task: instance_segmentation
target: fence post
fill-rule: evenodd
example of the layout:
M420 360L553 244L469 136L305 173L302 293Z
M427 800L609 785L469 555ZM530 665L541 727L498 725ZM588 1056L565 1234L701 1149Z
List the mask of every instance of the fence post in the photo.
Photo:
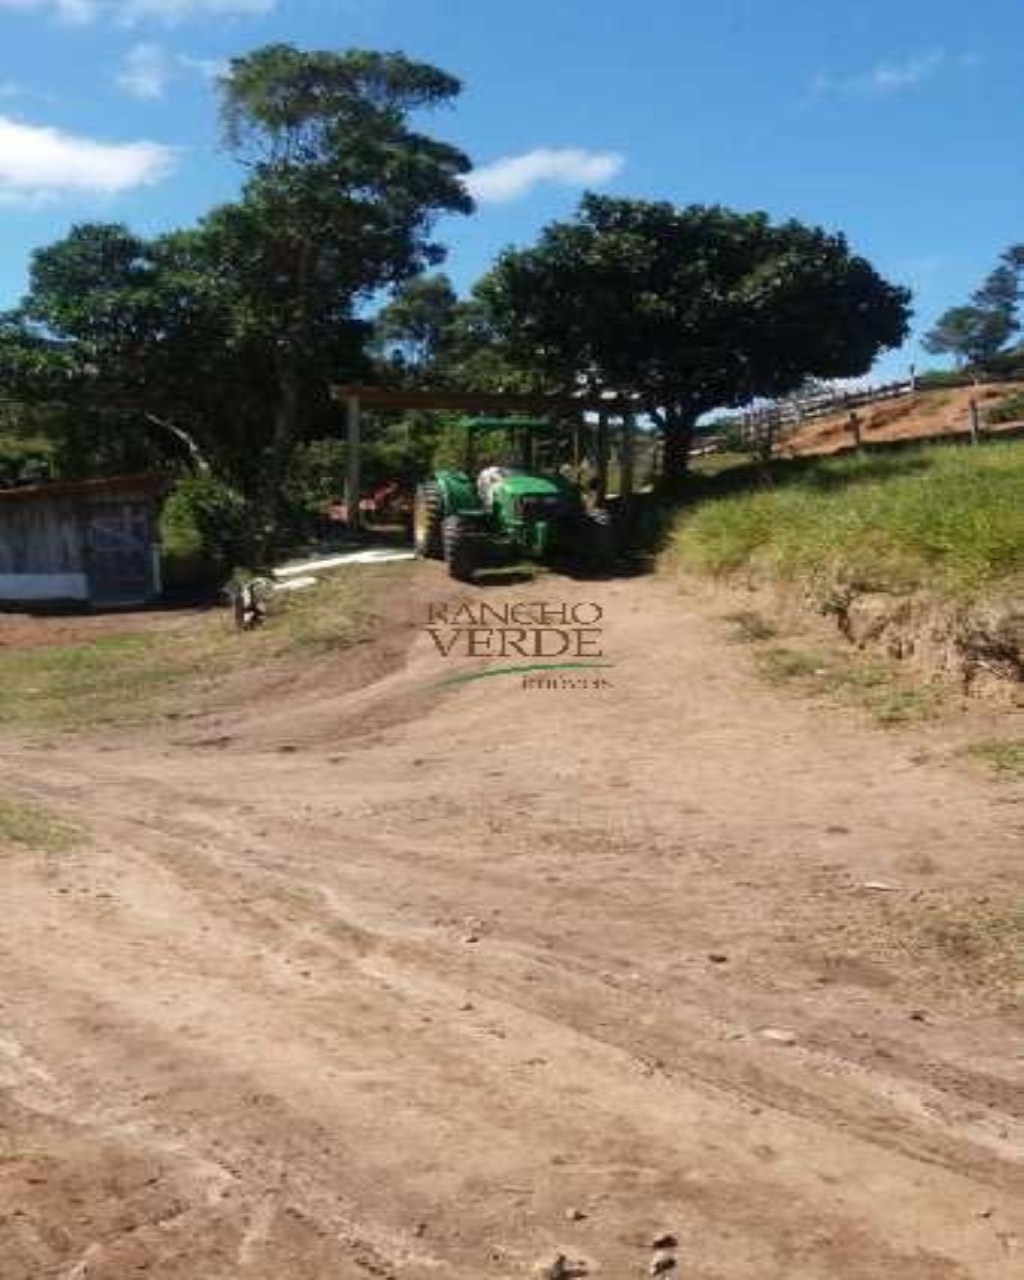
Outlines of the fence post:
M610 446L608 416L607 411L601 410L598 415L596 450L597 452L596 505L603 510L606 506L609 475L609 456Z
M849 417L849 427L854 443L855 448L860 451L862 447L861 420L856 410L851 410Z
M978 404L976 399L972 397L969 402L970 414L970 432L972 444L978 444L980 440L980 414Z
M763 417L759 445L762 462L768 462L772 458L775 440L775 432L777 419L773 410L767 409Z

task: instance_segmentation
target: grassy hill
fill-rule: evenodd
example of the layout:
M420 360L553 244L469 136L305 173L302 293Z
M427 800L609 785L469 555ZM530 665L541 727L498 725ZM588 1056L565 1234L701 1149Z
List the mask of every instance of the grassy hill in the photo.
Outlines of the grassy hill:
M835 457L801 457L773 462L768 471L752 466L731 468L700 482L702 498L680 511L666 553L675 564L688 570L720 575L741 570L801 584L822 598L838 586L867 591L929 591L947 600L975 599L1015 579L1024 582L1024 442L1002 441L980 446L931 446Z

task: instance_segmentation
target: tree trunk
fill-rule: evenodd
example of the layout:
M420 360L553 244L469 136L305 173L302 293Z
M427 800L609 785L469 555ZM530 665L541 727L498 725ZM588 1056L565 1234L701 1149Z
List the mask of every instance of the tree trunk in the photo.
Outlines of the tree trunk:
M293 453L302 431L302 355L308 348L311 302L310 293L315 251L309 240L297 246L295 268L295 307L293 322L278 341L275 363L278 395L269 447L265 453L258 482L254 532L255 552L261 562L267 562L278 549L287 525L288 509L284 489Z
M697 414L691 409L674 406L665 409L661 417L664 442L661 487L663 491L669 494L675 493L685 481L689 471L690 452L694 436Z
M291 459L300 430L300 409L301 401L297 363L293 351L286 350L280 354L278 364L278 402L275 408L271 441L264 454L255 490L254 516L254 555L260 565L266 564L276 551L287 521L287 504L284 491Z

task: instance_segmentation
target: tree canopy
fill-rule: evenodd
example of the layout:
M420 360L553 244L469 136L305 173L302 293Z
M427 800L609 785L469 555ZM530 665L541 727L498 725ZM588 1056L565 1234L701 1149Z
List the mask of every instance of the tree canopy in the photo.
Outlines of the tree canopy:
M76 226L64 240L34 255L28 298L0 338L0 367L10 366L37 395L55 387L91 406L136 408L139 430L155 430L244 491L269 538L279 517L284 475L295 447L327 419L329 381L365 372L368 325L359 310L376 292L412 278L445 256L431 232L440 214L468 213L473 205L462 181L470 163L460 150L419 132L410 123L411 113L443 105L460 91L455 78L400 54L309 52L274 44L232 61L220 83L225 139L247 173L238 199L211 211L194 227L146 241L118 224Z
M1020 328L1019 312L1021 288L1021 273L1024 269L1024 245L1010 246L1002 255L999 264L972 295L970 303L948 309L925 336L922 345L932 354L951 355L959 368L983 372Z
M537 367L567 387L589 385L632 395L665 432L667 473L683 471L696 419L707 411L793 391L810 376L833 378L863 374L880 351L900 344L908 332L909 292L884 281L866 260L851 252L844 237L792 221L772 223L764 212L742 213L718 206L688 206L601 197L587 194L573 220L548 225L533 248L507 250L475 289L507 357L516 365Z

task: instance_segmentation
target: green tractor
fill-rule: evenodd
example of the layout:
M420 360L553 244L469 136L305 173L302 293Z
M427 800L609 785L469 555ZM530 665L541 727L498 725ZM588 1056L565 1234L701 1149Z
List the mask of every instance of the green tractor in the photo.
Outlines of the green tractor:
M559 555L575 555L600 564L610 561L614 547L612 529L607 511L587 508L580 487L556 469L539 470L536 461L539 443L555 441L559 427L550 421L519 418L469 418L462 421L466 436L466 460L463 469L440 469L417 487L413 518L415 551L420 557L444 559L453 578L471 582L477 569L530 560L544 561ZM515 466L493 461L478 470L479 445L493 440L497 433L504 437L503 455L517 458Z

